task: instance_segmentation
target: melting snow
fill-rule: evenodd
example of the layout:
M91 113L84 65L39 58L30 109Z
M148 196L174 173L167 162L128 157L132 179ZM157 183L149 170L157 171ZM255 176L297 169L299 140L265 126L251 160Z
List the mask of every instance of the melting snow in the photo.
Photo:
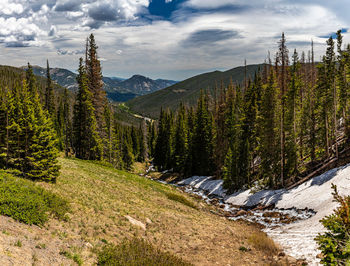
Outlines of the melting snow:
M320 252L314 239L318 234L325 230L319 221L324 217L331 214L337 205L333 202L331 184L336 184L341 195L350 194L350 164L345 166L333 169L298 186L290 190L281 189L279 190L262 190L252 195L251 190L240 191L230 195L226 195L226 191L222 187L223 180L215 180L211 177L199 176L195 176L178 182L177 185L186 187L185 191L196 194L202 197L205 201L210 202L210 198L215 197L220 200L220 203L225 205L224 209L227 211L234 211L236 206L251 207L259 205L274 205L276 209L268 211L275 212L279 212L283 215L287 215L291 217L296 217L299 221L289 224L281 224L276 218L272 217L269 222L265 224L265 232L281 245L288 254L297 258L304 258L308 261L310 265L318 265L319 261L316 257ZM264 220L262 219L267 211L257 211L245 218L254 222L259 222L263 224ZM231 219L239 219L236 217L231 217Z

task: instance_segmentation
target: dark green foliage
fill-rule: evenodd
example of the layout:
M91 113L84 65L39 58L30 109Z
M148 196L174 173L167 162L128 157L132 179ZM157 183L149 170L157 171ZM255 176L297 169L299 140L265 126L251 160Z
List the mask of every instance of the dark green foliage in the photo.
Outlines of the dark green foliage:
M174 151L173 155L174 165L174 169L176 172L183 173L185 172L185 167L188 154L188 136L187 123L186 110L183 104L181 104L180 107L179 111L177 115L176 122L174 140Z
M91 99L92 95L88 88L87 83L87 79L82 61L80 58L79 73L78 78L79 90L76 98L76 102L74 108L73 124L74 146L75 151L77 158L83 159L94 160L98 160L102 158L102 145L100 137L97 131L97 126L93 104Z
M97 265L111 265L118 266L116 265L125 266L152 265L156 266L171 265L175 266L180 265L192 265L186 262L179 258L167 252L164 252L157 248L152 245L143 239L134 238L131 240L125 240L120 244L116 246L112 245L106 245L98 254L98 261Z
M199 99L197 108L195 116L195 127L192 139L193 144L192 163L192 169L193 173L200 175L209 175L213 172L214 168L214 141L213 122L213 118L211 113L209 109L209 96L204 94L203 90Z
M52 82L50 73L50 69L48 59L47 62L47 86L45 92L45 108L53 119L55 111L54 95Z
M259 155L261 159L260 174L263 179L268 179L269 186L273 187L277 185L278 169L278 165L279 161L278 158L279 146L277 128L278 128L277 121L277 113L276 86L273 72L271 71L268 83L264 90L262 98L261 113L259 117L259 126L260 138L261 144L259 148Z
M323 255L321 263L325 265L350 265L350 196L343 197L339 195L338 191L336 186L332 184L334 201L341 205L338 208L334 210L334 213L322 219L321 222L327 231L323 234L319 234L316 240Z
M54 182L59 174L59 168L57 161L58 152L56 148L57 140L55 131L51 120L43 110L40 102L36 87L29 88L25 79L22 86L18 85L12 89L5 90L3 96L3 104L0 108L3 115L3 120L0 126L0 132L3 132L2 138L0 142L0 148L1 152L0 159L0 166L6 168L13 168L20 171L21 176L35 180L42 180ZM27 73L27 78L33 84L29 86L34 86L36 82L31 73Z
M31 181L13 177L13 176L3 171L0 171L0 214L12 217L16 220L29 224L43 225L48 219L50 214L59 219L65 219L65 214L70 210L66 201L50 192L48 192L36 185Z
M161 115L158 124L158 135L155 147L154 160L155 165L161 170L170 169L173 165L173 156L172 158L173 152L173 114L170 112L161 110Z

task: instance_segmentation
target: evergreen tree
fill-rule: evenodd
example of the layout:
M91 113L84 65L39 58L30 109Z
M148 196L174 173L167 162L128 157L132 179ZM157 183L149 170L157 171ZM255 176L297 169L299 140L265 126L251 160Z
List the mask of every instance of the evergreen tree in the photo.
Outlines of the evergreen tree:
M186 110L185 106L181 103L177 116L174 140L174 155L173 153L174 160L174 170L179 173L184 174L185 172L185 166L187 158L188 151L187 126Z
M52 118L54 115L55 109L54 98L54 94L51 77L50 72L49 62L47 59L47 77L46 75L47 81L47 86L45 92L45 109L46 109Z
M241 152L240 148L244 145L242 145L242 129L241 110L242 112L240 89L234 90L232 87L228 92L228 101L227 106L225 123L227 128L227 137L229 141L229 148L226 156L224 165L223 172L224 187L232 191L241 188L244 183L245 183L240 175L242 169L240 159L242 150Z
M97 51L98 47L96 44L95 38L93 34L91 34L88 39L87 46L86 68L87 80L88 87L92 95L91 99L94 110L97 126L98 131L101 137L105 137L105 132L103 132L104 126L104 108L107 101L106 98L106 94L103 88L102 74L100 62L98 58Z
M79 90L76 98L76 102L74 108L73 127L74 143L74 147L77 158L92 160L98 160L102 158L102 149L101 140L97 132L97 126L94 109L91 98L92 98L91 92L89 90L87 84L87 80L85 72L83 65L82 59L80 59L79 70L79 74L77 79L79 86Z
M284 176L289 177L295 176L297 172L297 154L296 131L296 114L297 96L300 89L301 84L299 76L299 71L300 65L297 52L294 49L293 60L293 64L291 70L291 79L289 89L286 95L286 109L285 122L284 126L286 134L285 145L285 154L286 162L284 170L285 171Z
M206 96L202 90L198 101L197 108L195 115L195 126L193 138L193 160L192 158L193 173L199 175L208 175L212 174L214 170L213 159L214 146L213 123L212 116L209 110L209 98L207 94Z
M276 111L277 107L276 87L274 75L271 70L268 83L265 88L263 93L261 111L259 118L259 124L260 140L261 144L259 148L259 156L261 160L260 171L260 177L267 181L270 187L276 187L279 183L277 179L279 173L278 169L279 165L279 158L278 153L280 152L278 148L277 113Z

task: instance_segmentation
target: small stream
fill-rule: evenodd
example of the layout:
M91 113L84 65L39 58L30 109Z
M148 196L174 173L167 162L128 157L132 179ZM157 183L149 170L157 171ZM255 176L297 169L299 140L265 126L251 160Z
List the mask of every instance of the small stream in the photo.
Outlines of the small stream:
M258 225L263 229L274 229L282 225L288 224L302 220L305 220L310 218L316 214L313 210L307 209L302 209L302 210L293 208L291 209L280 209L273 206L255 206L251 207L235 206L225 202L223 198L215 196L209 195L203 190L186 185L182 186L176 184L172 184L179 188L185 192L194 195L199 198L203 200L207 203L218 207L225 216L226 217L231 220L244 220Z
M187 193L211 205L216 207L215 213L228 219L233 220L242 220L254 224L269 235L273 239L283 247L287 254L295 258L299 258L305 261L311 265L319 265L319 260L316 256L320 253L314 240L318 233L306 226L308 219L312 220L316 214L314 210L306 208L305 209L289 208L288 209L276 208L274 204L268 206L264 205L245 206L229 204L230 196L226 195L219 180L215 180L210 177L202 177L193 182L190 180L186 182L181 181L177 182L169 183L162 180L153 180L165 184L170 184ZM148 173L154 170L151 166L144 176L149 178ZM245 201L238 200L241 204L245 204ZM260 202L255 200L253 204Z

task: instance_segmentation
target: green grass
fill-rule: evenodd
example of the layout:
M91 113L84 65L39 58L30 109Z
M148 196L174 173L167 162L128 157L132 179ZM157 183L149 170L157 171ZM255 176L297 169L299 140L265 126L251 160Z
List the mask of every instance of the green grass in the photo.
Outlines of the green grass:
M4 171L0 171L0 214L14 218L14 219L27 224L43 225L48 219L49 215L53 215L55 218L64 219L67 212L68 212L69 208L67 201L50 192L49 192L38 186L34 182L15 177Z
M80 255L76 253L72 253L66 250L65 251L61 251L60 254L61 255L65 256L67 258L72 260L80 266L81 265L83 265L83 262Z
M136 238L131 239L133 240L125 240L120 244L116 246L114 245L107 245L99 252L98 257L98 265L122 265L128 266L149 265L158 266L169 265L178 266L187 265L191 265L190 263L186 262L179 258L167 252L163 252L146 241L142 239Z

